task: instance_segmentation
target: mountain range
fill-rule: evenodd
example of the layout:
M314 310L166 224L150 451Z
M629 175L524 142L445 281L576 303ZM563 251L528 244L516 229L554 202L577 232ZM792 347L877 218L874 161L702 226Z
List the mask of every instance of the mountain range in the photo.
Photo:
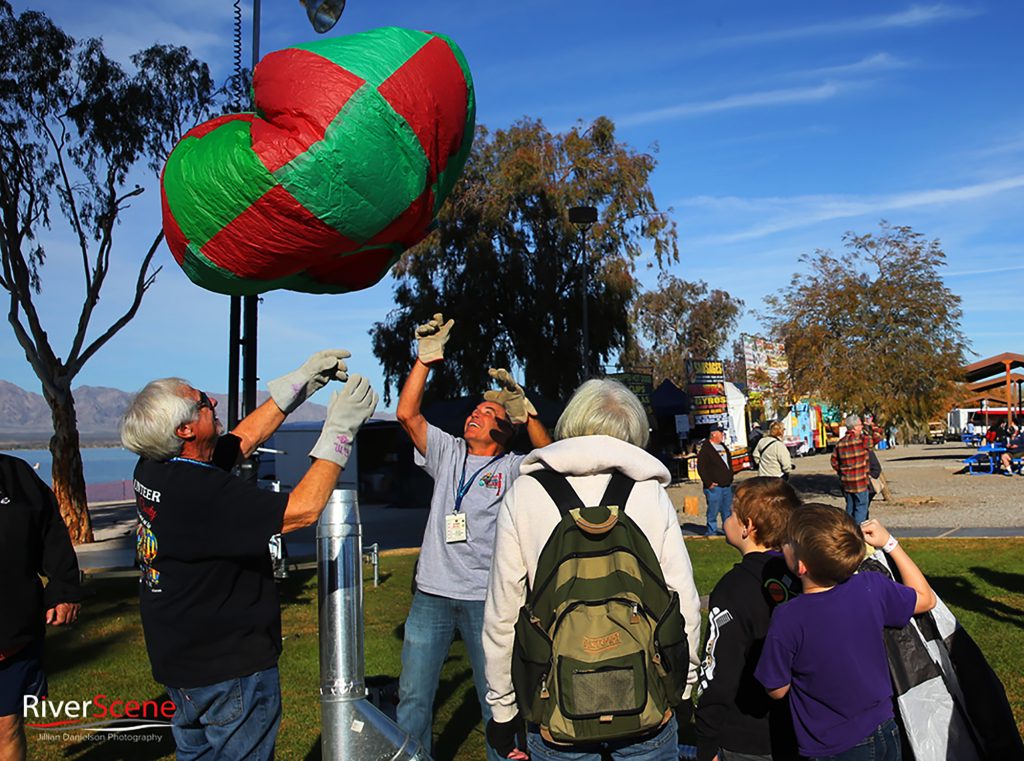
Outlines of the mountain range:
M41 394L27 391L8 381L0 380L0 449L29 446L43 448L47 446L52 430L50 410ZM134 394L113 388L82 385L73 389L80 436L83 444L101 445L119 443L118 425ZM289 421L322 421L327 413L324 405L307 402L289 416ZM217 400L221 419L226 422L226 394L210 394ZM267 392L258 392L258 404L269 398Z

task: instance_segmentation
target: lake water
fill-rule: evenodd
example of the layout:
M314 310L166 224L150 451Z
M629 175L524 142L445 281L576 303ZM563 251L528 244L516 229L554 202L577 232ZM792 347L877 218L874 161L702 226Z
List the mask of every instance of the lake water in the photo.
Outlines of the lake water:
M81 450L85 479L87 484L97 484L131 479L138 456L120 447L114 448L85 448ZM39 464L37 474L49 485L51 481L52 458L48 449L23 449L19 450L4 451L3 453L23 459L31 465Z

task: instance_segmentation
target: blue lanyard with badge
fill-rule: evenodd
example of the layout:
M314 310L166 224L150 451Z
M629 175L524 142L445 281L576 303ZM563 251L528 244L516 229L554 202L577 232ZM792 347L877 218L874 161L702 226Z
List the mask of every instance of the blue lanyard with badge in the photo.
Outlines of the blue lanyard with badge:
M504 453L498 454L482 466L467 480L466 475L466 470L468 459L468 448L465 454L461 473L455 496L453 512L445 516L445 537L446 543L457 543L467 541L468 537L466 517L465 513L461 512L461 506L464 498L469 491L481 472L503 457Z

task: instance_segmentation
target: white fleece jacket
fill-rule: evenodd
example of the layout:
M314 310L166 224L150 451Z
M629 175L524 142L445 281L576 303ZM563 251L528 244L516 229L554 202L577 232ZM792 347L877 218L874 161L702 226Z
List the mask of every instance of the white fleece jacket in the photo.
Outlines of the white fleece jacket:
M626 512L647 537L659 559L668 588L678 592L688 638L690 665L686 698L697 678L700 631L700 608L691 563L683 541L677 515L664 487L670 482L670 474L661 462L646 452L626 442L607 436L586 436L562 440L530 453L521 465L522 475L546 468L564 474L585 504L598 504L614 469L637 481L626 504ZM486 698L498 723L511 720L517 712L516 699L510 674L515 622L526 597L527 582L532 586L541 551L561 517L543 487L532 478L517 479L502 501L497 520L495 545L484 612L483 642L488 693Z

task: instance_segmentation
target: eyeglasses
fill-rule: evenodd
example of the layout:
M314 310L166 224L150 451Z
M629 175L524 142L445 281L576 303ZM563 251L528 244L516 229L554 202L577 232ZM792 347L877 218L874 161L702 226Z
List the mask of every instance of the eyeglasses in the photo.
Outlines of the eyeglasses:
M206 408L214 410L215 405L204 391L199 391L199 398L196 402L196 411L197 413L203 409Z

